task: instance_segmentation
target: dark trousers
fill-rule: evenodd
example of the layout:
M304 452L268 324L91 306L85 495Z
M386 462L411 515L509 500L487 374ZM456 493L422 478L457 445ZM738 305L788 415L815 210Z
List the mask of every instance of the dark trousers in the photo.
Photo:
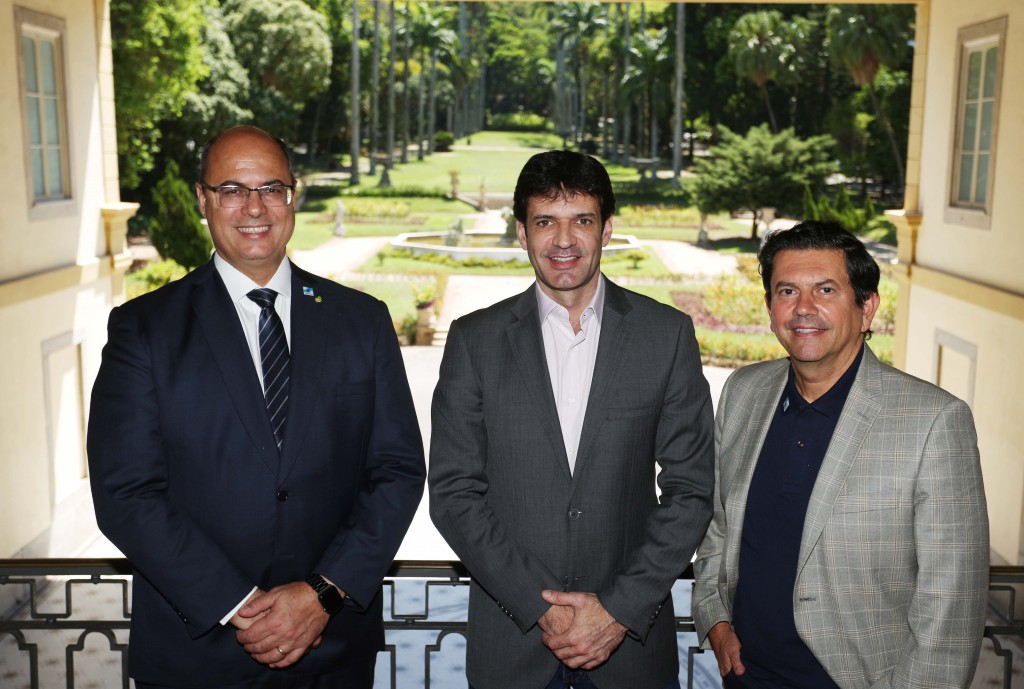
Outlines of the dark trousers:
M600 689L591 679L588 672L583 670L576 670L569 668L563 664L560 664L558 669L546 689ZM678 679L674 679L667 685L665 689L680 689L680 684Z
M313 676L296 675L287 670L275 670L269 671L256 678L235 684L217 687L212 689L372 689L374 680L374 672L376 661L376 654L363 661L346 664L343 668L324 674ZM175 687L135 682L136 689L187 689L183 687Z

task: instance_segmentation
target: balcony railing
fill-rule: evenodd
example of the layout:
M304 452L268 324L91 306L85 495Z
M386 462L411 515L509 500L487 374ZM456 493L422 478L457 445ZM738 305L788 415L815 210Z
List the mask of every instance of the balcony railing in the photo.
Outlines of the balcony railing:
M129 687L126 653L130 620L131 565L123 559L0 560L0 600L14 600L14 609L0 621L0 685L6 689L68 687ZM469 576L458 561L395 561L385 582L384 624L387 636L386 650L378 658L376 686L397 689L465 686L464 663ZM990 612L982 655L989 674L984 686L1012 687L1014 657L1024 645L1024 618L1017 618L1016 592L1024 582L1024 567L991 567L990 582ZM713 657L697 648L692 617L676 617L681 663L688 689L720 686ZM692 571L686 571L673 590L677 612L689 610Z

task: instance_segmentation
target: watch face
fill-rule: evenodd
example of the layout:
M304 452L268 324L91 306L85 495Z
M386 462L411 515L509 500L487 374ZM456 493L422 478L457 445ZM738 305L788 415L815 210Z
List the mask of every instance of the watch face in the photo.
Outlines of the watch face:
M334 615L342 609L343 605L343 600L340 594L333 586L329 586L328 590L321 594L319 598L323 609L330 615Z
M321 575L314 573L307 579L307 583L313 588L317 595L322 608L328 615L333 615L340 611L343 606L344 602L342 597L336 588L326 581Z

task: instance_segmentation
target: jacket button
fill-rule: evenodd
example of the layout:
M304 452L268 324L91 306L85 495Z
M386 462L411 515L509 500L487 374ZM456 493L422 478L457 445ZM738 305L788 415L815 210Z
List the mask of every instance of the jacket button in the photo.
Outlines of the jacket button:
M568 513L568 518L571 520L577 520L581 515L583 511L576 509L571 509Z
M279 490L276 495L278 501L283 502L287 501L289 497L289 493L285 490Z

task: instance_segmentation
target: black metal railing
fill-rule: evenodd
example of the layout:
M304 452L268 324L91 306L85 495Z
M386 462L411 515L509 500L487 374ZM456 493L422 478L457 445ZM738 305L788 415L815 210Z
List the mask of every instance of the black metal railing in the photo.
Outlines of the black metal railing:
M0 596L14 602L12 609L0 621L0 685L6 689L92 686L129 688L126 651L130 621L131 564L126 559L27 559L0 561ZM467 570L458 561L395 561L384 584L387 648L378 663L377 678L387 680L391 688L464 686L464 640L469 582ZM1001 660L1002 688L1011 689L1014 654L1020 655L1024 639L1024 618L1017 618L1016 592L1024 582L1024 567L993 566L990 575L990 620L984 634L993 644L982 653L993 653ZM713 658L700 659L692 617L680 616L675 619L689 688L718 686ZM677 610L687 610L692 571L686 570L674 593L687 600Z

